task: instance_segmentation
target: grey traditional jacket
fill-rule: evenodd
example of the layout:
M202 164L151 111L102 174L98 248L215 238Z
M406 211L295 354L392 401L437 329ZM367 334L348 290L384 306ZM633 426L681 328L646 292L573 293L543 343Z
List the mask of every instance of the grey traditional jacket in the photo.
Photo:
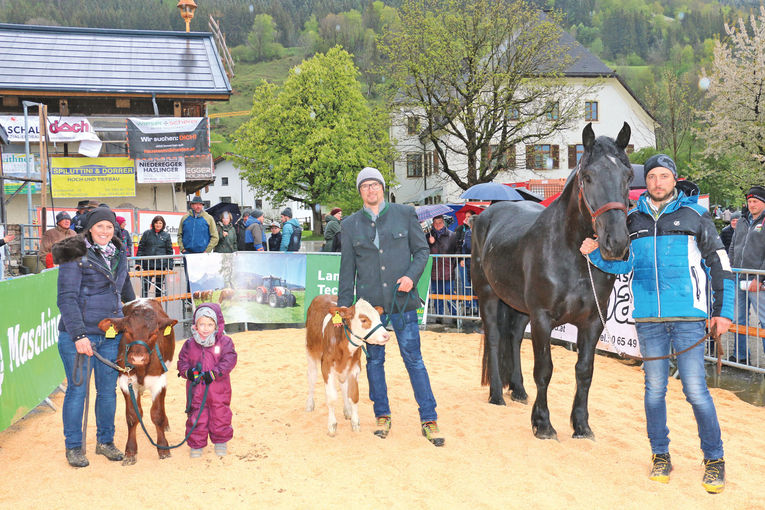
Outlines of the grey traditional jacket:
M765 226L765 213L762 213L759 218L755 219L748 215L739 219L735 229L729 250L729 256L732 267L736 268L751 269L765 269L765 231L762 226Z
M390 314L394 288L399 277L408 276L416 286L410 291L408 301L405 293L398 293L397 302L399 307L406 303L406 311L417 309L421 304L416 285L426 266L429 255L429 249L413 207L387 203L374 222L369 213L362 209L343 220L342 227L343 237L341 262L339 278L338 302L339 306L349 306L354 303L354 288L356 298L363 298L374 306L380 306ZM379 247L374 244L376 233L379 237Z

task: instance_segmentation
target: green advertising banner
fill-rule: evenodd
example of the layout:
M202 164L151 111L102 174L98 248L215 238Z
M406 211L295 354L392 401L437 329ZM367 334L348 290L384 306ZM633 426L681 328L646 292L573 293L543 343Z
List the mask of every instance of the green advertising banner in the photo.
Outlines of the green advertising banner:
M0 281L0 310L5 311L0 318L0 413L0 431L5 429L39 404L63 381L65 374L57 348L60 314L56 303L58 270L52 270L38 274Z
M340 255L336 253L328 253L324 254L307 254L305 281L305 312L307 315L307 307L317 295L328 294L337 295L340 264ZM429 258L424 272L417 284L418 295L424 298L428 294L432 262L432 258ZM418 315L421 325L423 322L425 306L418 309Z

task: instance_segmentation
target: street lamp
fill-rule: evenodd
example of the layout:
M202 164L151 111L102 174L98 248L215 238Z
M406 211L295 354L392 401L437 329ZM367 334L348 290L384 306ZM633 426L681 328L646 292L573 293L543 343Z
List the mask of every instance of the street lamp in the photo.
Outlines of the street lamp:
M194 0L179 0L177 7L179 8L181 17L183 18L186 24L186 32L190 32L190 22L194 15L197 6Z

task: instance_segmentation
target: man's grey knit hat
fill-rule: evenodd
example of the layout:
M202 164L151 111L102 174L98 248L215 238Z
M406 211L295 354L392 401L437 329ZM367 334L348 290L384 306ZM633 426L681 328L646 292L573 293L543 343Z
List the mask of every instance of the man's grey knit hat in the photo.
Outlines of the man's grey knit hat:
M368 180L375 180L379 182L385 188L385 182L384 178L379 170L375 168L371 167L364 167L359 173L357 177L356 182L357 190L359 190L362 183Z

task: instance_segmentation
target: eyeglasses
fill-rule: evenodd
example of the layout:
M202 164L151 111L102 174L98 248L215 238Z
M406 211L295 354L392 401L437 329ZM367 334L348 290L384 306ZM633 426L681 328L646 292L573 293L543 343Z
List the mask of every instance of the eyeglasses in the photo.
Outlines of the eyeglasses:
M360 186L360 190L362 191L371 190L376 191L380 189L381 189L382 185L378 182L371 182L373 183L361 184Z

